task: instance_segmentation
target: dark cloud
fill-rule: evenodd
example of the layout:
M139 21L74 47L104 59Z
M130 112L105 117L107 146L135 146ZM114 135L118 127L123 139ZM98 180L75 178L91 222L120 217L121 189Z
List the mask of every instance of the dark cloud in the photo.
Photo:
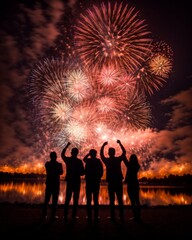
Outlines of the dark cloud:
M31 8L30 4L20 1L14 3L8 7L9 2L1 8L4 12L1 23L1 52L0 56L1 72L1 80L0 84L1 94L0 98L1 104L1 115L0 119L1 127L1 150L0 154L1 158L1 165L8 164L15 166L30 160L38 156L35 152L33 148L34 143L33 138L34 133L28 117L29 112L27 108L27 98L25 90L26 81L31 68L36 61L45 54L46 50L52 46L59 33L57 25L64 11L64 4L61 0L46 1L46 5L42 5L40 1L36 1Z
M191 125L192 109L192 104L191 106L192 98L192 88L189 89L185 91L182 91L174 96L172 96L162 102L163 104L172 105L173 111L172 115L168 123L168 126L171 127L177 127L184 124L187 125L187 124Z
M153 161L150 164L150 168L149 172L153 169L153 175L159 176L170 173L175 174L192 173L192 167L191 163L192 159L192 126L191 122L192 116L192 106L191 104L192 88L190 88L166 99L162 100L162 104L170 105L171 108L169 114L169 120L167 124L167 128L152 134L153 143L150 150L154 155Z

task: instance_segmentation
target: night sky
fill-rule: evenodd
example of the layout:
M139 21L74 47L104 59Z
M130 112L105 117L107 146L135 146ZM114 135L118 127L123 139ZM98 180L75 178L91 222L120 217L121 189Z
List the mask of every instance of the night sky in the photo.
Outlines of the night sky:
M27 163L34 164L40 161L43 163L50 152L45 153L42 143L42 148L37 150L35 144L35 132L30 120L30 110L27 103L26 84L31 69L38 60L47 55L63 51L62 41L66 41L65 29L69 28L78 13L78 9L83 9L90 4L100 1L82 1L74 0L64 1L60 0L40 1L13 1L8 0L0 2L1 33L0 78L1 130L0 169L4 170L5 165L15 168L23 165ZM155 140L151 150L155 152L160 151L163 157L151 163L149 170L157 174L161 171L162 174L176 173L181 174L192 173L192 128L191 124L192 110L191 100L192 96L192 72L191 68L192 56L191 46L192 38L192 20L189 1L177 1L131 0L133 1L126 1L139 10L146 21L150 30L156 38L164 41L173 49L173 69L171 74L165 85L149 99L152 108L153 122L152 128L156 129Z

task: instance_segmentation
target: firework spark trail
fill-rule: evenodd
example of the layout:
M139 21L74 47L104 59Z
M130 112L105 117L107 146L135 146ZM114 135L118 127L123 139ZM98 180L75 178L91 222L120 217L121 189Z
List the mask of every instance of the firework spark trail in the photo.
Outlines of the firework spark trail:
M115 87L116 91L119 92L119 91L123 93L129 93L129 91L133 91L133 89L136 89L136 80L134 76L133 75L123 74L119 80Z
M125 107L125 109L122 115L125 117L123 118L125 122L124 126L129 126L129 129L133 129L135 130L140 129L144 129L151 126L151 111L150 106L146 100L144 95L140 94L140 95L134 93L129 94L128 104ZM119 121L120 123L120 118Z
M166 82L166 79L158 75L156 75L152 72L150 66L149 68L148 61L137 73L136 77L135 75L136 81L136 89L137 89L143 93L146 94L153 95L155 92L160 90Z

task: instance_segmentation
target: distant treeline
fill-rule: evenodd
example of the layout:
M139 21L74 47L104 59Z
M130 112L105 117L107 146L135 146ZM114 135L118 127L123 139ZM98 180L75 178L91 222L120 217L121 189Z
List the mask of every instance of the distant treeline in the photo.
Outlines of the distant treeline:
M45 176L45 174L29 173L18 173L0 172L0 181L13 180L26 180L24 179L29 180L42 180L40 179L44 180Z
M191 186L192 188L192 175L190 174L185 174L181 176L177 175L175 175L169 174L171 175L160 178L151 178L143 177L139 179L140 185L151 185L156 186L154 185L165 186L174 186L172 185L179 186ZM19 180L44 180L46 176L45 174L29 173L24 173L26 174L20 173L16 173L0 172L0 181ZM104 180L103 180L104 182L106 181Z
M177 175L175 175L169 174L171 175L160 178L148 178L144 177L140 179L139 180L140 184L143 185L152 185L171 186L169 185L174 186L172 185L179 186L191 186L192 188L192 175L188 174L185 174L181 176Z

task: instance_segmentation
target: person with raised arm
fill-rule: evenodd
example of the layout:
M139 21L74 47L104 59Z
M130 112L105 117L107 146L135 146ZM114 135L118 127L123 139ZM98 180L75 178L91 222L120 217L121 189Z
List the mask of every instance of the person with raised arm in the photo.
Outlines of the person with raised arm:
M66 194L64 208L64 219L67 220L68 218L68 214L69 206L73 193L73 199L72 216L72 220L74 220L78 218L77 214L79 197L80 191L81 182L81 178L85 173L85 171L82 160L78 158L78 154L79 152L78 148L72 148L71 151L71 156L66 156L66 152L69 146L70 146L70 142L69 141L65 147L64 147L62 151L61 156L66 166L66 175L65 180L67 184L66 185Z
M115 150L115 149L111 147L108 149L108 153L109 157L104 156L104 149L108 142L104 142L100 150L101 161L102 160L106 167L106 180L108 183L108 191L110 206L110 211L111 217L110 215L111 220L115 220L115 194L116 196L118 201L119 209L119 214L120 220L124 220L124 214L123 193L123 176L121 168L121 164L124 158L126 158L126 153L125 149L120 140L116 140L122 150L122 154L119 156L115 156L116 151Z

